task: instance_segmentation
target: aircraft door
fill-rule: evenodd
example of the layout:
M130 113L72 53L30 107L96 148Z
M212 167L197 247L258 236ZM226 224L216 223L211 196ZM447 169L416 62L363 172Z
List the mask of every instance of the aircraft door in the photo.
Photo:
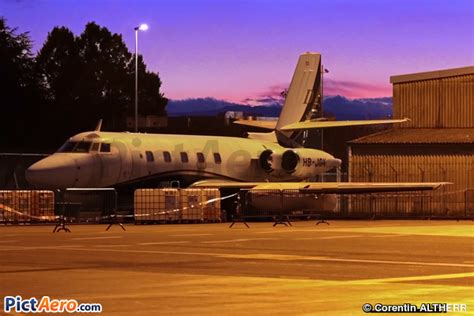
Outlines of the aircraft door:
M135 151L131 150L131 175L130 179L133 180L133 179L137 179L144 176L145 168L144 163L145 163L143 154L142 152L137 150Z
M107 186L121 181L122 166L123 144L115 142L102 142L99 149L98 156L100 160L100 180L101 186Z
M125 142L117 141L114 143L116 146L117 150L120 157L120 171L118 175L118 183L126 182L130 179L132 166L131 158L129 150L127 145Z

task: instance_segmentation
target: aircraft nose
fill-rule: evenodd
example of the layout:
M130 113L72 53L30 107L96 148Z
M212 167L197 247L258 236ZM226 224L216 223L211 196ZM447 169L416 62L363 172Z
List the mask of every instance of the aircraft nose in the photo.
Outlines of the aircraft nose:
M64 155L52 155L37 162L28 168L25 172L26 181L33 185L40 188L62 188L73 187L76 180L77 167L73 159Z

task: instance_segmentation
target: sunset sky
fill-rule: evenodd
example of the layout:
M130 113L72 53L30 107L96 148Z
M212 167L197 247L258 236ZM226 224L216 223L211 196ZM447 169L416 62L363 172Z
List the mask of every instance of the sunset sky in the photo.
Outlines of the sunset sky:
M299 54L306 51L322 52L324 66L330 71L325 77L325 95L339 94L351 98L390 96L392 91L388 78L392 75L474 65L474 0L431 1L425 0L375 0L353 1L331 0L324 1L282 0L195 0L137 1L61 0L54 1L40 0L30 1L0 0L0 15L6 18L9 26L17 27L20 32L29 31L34 43L34 53L40 48L50 30L55 26L66 26L76 34L81 33L87 22L94 21L115 33L121 33L130 50L134 49L134 26L144 22L149 24L149 31L139 33L140 50L149 69L160 73L163 83L163 91L167 97L174 99L210 97L237 102L277 94L288 85Z

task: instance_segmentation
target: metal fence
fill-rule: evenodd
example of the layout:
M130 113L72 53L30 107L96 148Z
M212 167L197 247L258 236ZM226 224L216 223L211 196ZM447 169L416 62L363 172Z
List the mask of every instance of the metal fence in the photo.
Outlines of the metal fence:
M298 219L320 218L335 219L422 219L433 218L470 219L474 218L474 189L455 192L402 193L354 195L317 195L303 193L297 190L269 190L261 191L243 190L231 192L221 192L216 189L139 189L135 191L133 205L118 213L118 194L115 189L68 189L63 191L31 190L0 190L0 223L8 224L29 223L39 223L61 221L69 223L110 223L119 218L120 222L134 222L140 224L209 222L232 221L238 218L259 221L287 218Z
M298 218L317 217L344 219L358 218L363 219L408 219L447 218L457 219L474 217L474 189L456 192L447 192L443 194L419 192L390 194L379 193L371 194L318 195L301 193L297 190L268 190L255 192L249 191L241 191L239 206L232 210L230 218L237 216L251 218L271 218L285 216Z
M428 207L435 213L446 216L452 215L456 216L465 212L472 198L465 192L474 189L474 159L472 155L394 155L352 155L350 170L351 168L350 182L448 182L452 183L429 193L432 205ZM410 206L409 203L420 204L415 198L421 194L412 193L413 198L409 199L405 208L419 208L419 205ZM400 204L400 199L392 198L393 203L389 208L395 208L397 203ZM393 197L400 196L405 199L403 194L392 194ZM367 203L360 207L367 208ZM428 206L423 206L422 209L426 210ZM389 200L388 196L385 200Z
M474 189L469 189L465 191L465 215L468 217L473 218L474 216Z
M115 189L111 188L94 188L90 189L86 188L71 188L57 192L56 215L63 217L67 222L85 223L89 222L93 223L102 222L109 222L113 217L117 216L117 193Z

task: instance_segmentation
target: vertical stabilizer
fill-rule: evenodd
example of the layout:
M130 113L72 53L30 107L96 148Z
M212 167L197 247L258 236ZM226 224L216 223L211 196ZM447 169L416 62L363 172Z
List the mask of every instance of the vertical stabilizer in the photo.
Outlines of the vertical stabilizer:
M280 117L276 126L276 133L279 142L289 146L294 144L294 140L300 136L303 131L281 131L280 129L284 126L320 116L322 111L321 104L321 54L306 52L300 56L287 93Z

